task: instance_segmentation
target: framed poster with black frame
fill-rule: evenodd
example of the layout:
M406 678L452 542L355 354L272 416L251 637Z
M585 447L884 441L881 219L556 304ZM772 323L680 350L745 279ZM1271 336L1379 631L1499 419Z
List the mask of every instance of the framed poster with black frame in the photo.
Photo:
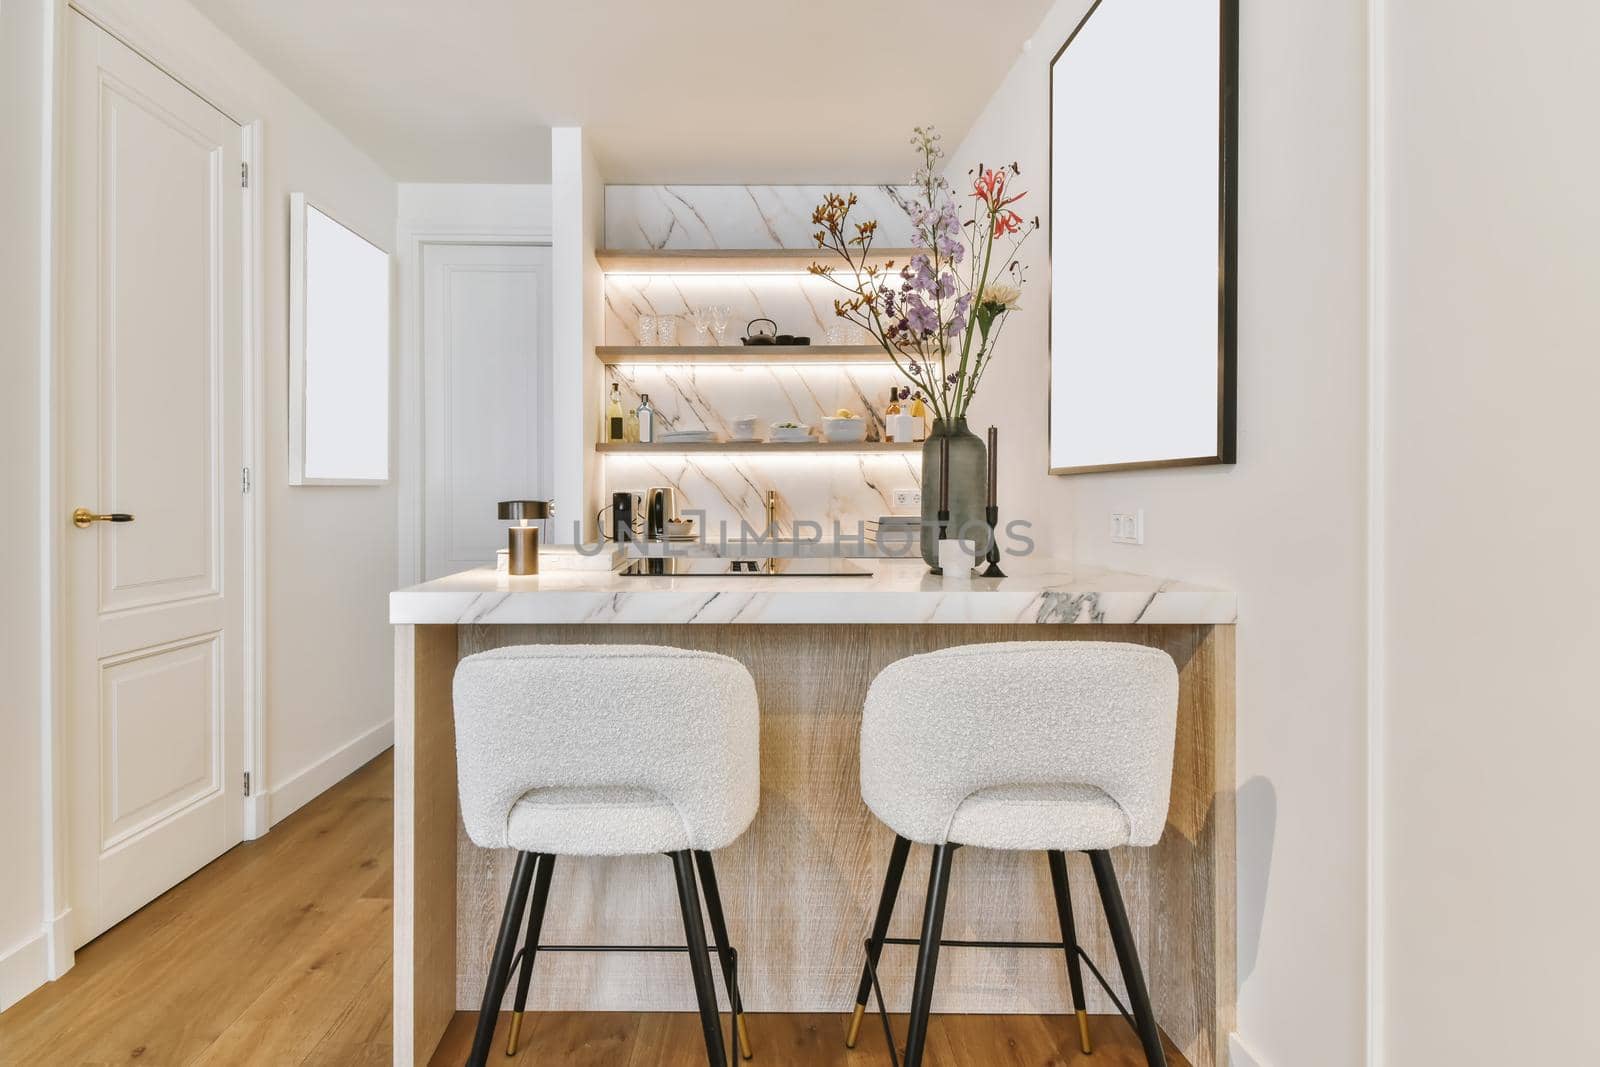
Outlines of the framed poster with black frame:
M1052 475L1235 462L1236 410L1238 0L1096 0L1050 63L1050 317L1049 462Z

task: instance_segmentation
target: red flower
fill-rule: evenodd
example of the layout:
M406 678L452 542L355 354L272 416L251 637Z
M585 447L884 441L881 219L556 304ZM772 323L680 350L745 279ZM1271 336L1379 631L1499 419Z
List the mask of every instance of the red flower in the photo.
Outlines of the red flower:
M1004 191L1004 172L980 168L979 175L974 182L974 191L972 195L982 200L992 208L998 205Z
M1020 200L1026 195L1025 191L1009 197L1005 196L1006 171L980 168L979 177L975 179L973 196L983 201L992 214L998 212L1001 208Z
M993 225L993 232L996 237L1019 232L1022 228L1023 221L1019 215L1013 211L1007 210L1002 210L994 214Z

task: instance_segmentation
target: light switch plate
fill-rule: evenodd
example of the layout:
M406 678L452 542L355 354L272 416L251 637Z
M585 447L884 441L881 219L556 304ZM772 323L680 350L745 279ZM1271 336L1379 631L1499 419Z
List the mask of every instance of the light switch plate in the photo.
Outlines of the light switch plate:
M1110 513L1110 538L1113 543L1140 545L1144 544L1144 515L1142 509L1128 513Z
M919 508L921 503L920 498L920 490L912 489L898 489L893 491L892 498L894 508Z

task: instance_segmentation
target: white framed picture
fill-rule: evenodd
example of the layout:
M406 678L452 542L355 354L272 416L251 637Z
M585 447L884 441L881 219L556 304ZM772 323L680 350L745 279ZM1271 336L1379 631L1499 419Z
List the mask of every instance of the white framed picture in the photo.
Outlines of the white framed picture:
M389 479L390 341L390 256L307 200L301 192L290 196L289 480L291 485L380 485Z
M1050 472L1068 474L1236 462L1237 66L1238 0L1097 0L1050 62Z

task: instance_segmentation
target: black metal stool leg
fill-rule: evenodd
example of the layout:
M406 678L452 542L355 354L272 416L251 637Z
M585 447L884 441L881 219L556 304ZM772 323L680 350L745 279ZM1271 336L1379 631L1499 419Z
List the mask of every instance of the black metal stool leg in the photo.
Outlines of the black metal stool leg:
M871 973L879 958L884 939L887 935L908 856L911 842L906 838L897 835L891 853L878 908L867 947L869 963L864 966L846 1042L846 1048L854 1048L871 989Z
M496 1024L499 1010L509 979L518 936L535 866L535 857L532 853L519 852L498 937L490 966L471 1051L467 1061L467 1067L485 1067Z
M726 1051L720 1027L720 1017L716 1000L692 856L688 849L670 854L674 865L686 937L686 942L705 1039L710 1067L726 1067Z
M509 1029L506 1056L516 1056L520 1033L536 953L547 903L555 859L554 855L543 854L536 857L538 864L534 880L527 930L525 935L513 1010Z
M1047 854L1063 943L1065 948L1068 976L1078 1024L1081 1051L1087 1055L1093 1053L1088 1028L1084 986L1069 885L1065 853L1059 850L1050 850Z
M747 1032L737 978L736 956L729 937L712 858L708 851L695 851L694 856L700 879L708 919L712 930L733 1017L735 1051L742 1059L749 1060L753 1055Z
M930 871L929 884L913 991L913 1000L906 1047L905 1067L920 1067L925 1047L946 902L954 853L960 846L953 843L935 846Z
M1129 998L1129 1005L1135 1021L1135 1026L1149 1067L1166 1067L1166 1061L1159 1033L1114 869L1109 853L1103 850L1088 852Z

